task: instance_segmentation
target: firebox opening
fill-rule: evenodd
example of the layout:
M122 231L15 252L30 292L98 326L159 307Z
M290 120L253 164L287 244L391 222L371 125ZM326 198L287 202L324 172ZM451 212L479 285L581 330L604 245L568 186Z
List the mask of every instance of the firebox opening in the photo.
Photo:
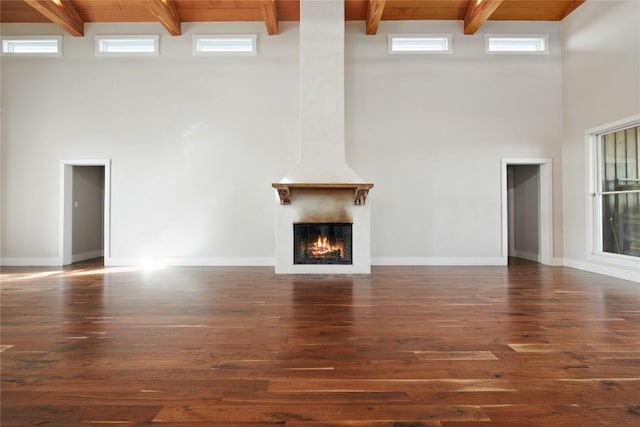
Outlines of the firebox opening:
M352 223L299 223L294 225L294 264L353 264L352 259Z

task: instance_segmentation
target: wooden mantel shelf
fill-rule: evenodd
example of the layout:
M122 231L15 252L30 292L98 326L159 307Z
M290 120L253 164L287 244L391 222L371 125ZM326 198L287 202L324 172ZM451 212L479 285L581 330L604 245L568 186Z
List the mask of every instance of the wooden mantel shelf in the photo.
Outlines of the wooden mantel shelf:
M272 185L278 192L281 204L286 205L291 204L291 189L331 189L335 190L346 189L350 189L354 191L354 205L365 205L369 190L375 185L371 183L273 183Z

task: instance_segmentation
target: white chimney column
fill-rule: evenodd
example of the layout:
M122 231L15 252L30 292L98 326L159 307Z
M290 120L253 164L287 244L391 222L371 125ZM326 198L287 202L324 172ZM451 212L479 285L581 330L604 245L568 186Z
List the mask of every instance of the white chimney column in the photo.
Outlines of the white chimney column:
M344 0L302 0L300 6L300 103L302 154L303 162L306 158L317 159L325 158L329 161L338 161L345 162L344 79Z
M300 120L301 162L282 182L362 182L361 178L346 164L345 153L345 114L344 65L345 39L344 0L300 0Z

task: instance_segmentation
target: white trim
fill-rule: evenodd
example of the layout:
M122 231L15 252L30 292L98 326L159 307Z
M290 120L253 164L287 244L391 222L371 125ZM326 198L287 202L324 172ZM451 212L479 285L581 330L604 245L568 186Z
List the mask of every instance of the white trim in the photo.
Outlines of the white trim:
M109 264L104 264L109 267L128 266L143 266L147 267L160 266L238 266L242 267L257 266L274 266L275 258L158 258L154 259L132 258L111 258ZM409 258L377 257L372 259L372 265L379 266L496 266L504 265L501 258ZM640 275L637 271L609 266L597 265L582 261L569 259L554 258L552 265L578 269L586 272L604 275L640 283ZM8 267L60 267L59 258L0 258L0 265Z
M619 266L625 268L632 268L636 269L640 272L640 259L637 257L630 256L612 253L601 252L599 253L588 253L586 259L592 262L597 262L614 266Z
M110 202L111 198L111 159L69 159L60 161L61 168L60 173L59 214L59 256L57 265L61 266L71 264L73 260L71 249L72 205L72 166L104 166L104 204L103 253L105 265L108 265L111 254L110 212L111 210Z
M553 187L552 164L551 158L539 164L539 211L539 234L539 249L540 263L547 265L552 265L554 256L554 247L553 230L554 226L553 217Z
M564 258L559 258L555 257L551 259L551 264L550 262L549 266L561 266L559 267L565 266L565 262Z
M592 273L600 274L626 280L640 283L640 272L636 269L632 270L617 267L591 263L578 260L568 259L564 259L564 266L567 267L574 268Z
M552 167L552 159L544 158L506 158L501 160L501 208L502 216L501 220L502 240L502 248L501 252L503 261L505 265L508 263L508 253L509 249L508 236L507 166L512 165L539 165L539 251L540 263L547 265L554 265L553 210L553 190Z
M514 169L507 167L507 201L508 205L507 207L508 235L508 256L515 256L516 249L515 248L515 184Z
M30 267L53 266L60 267L59 258L55 257L48 257L46 258L0 258L0 266L11 266Z
M446 266L502 266L507 265L507 260L500 257L372 257L372 265L385 266L435 266L439 265Z
M586 245L585 250L585 258L589 259L596 245L595 237L599 235L596 229L600 227L596 225L593 199L595 195L597 185L596 182L597 171L594 175L594 167L597 168L597 164L594 146L596 138L593 134L585 134L585 187L586 191L585 196L585 241Z
M236 266L240 267L261 266L275 266L275 257L252 257L248 258L220 257L112 257L107 260L105 256L105 266L156 266L160 267L165 266Z
M631 127L635 125L640 124L640 114L636 114L623 119L612 122L586 130L585 133L586 136L593 134L607 133L612 132L619 130L623 128Z

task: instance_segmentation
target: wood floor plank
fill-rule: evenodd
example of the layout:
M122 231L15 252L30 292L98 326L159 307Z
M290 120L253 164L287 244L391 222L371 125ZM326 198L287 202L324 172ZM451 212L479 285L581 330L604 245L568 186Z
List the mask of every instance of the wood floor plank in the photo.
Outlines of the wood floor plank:
M47 424L48 420L53 420L57 423L72 425L90 424L133 425L140 422L151 421L159 411L161 407L157 406L106 405L97 401L92 405L72 405L68 404L54 405L41 405L36 402L27 406L2 406L2 426L22 426Z
M129 268L107 268L89 263L64 269L4 268L0 269L0 380L1 426L98 426L343 427L548 426L576 425L633 426L640 424L640 292L639 284L565 268L520 261L508 267L374 267L371 275L276 275L267 267L168 268L151 271Z
M307 393L336 392L345 392L396 391L400 392L433 391L445 391L468 392L491 391L513 392L518 390L505 380L450 379L432 379L398 378L391 379L369 378L367 379L358 379L336 380L328 379L274 380L270 381L268 391L272 393L287 392Z
M314 405L312 402L302 403L289 402L281 405L272 404L268 405L253 404L248 408L244 405L225 405L165 406L155 418L154 422L174 422L201 421L205 419L228 422L234 422L246 419L247 411L251 411L255 421L291 421L308 421L334 423L339 422L345 423L361 421L365 416L368 422L412 422L416 420L480 420L489 421L486 415L478 406L407 404L390 403L385 405L367 405L363 407L351 404Z

